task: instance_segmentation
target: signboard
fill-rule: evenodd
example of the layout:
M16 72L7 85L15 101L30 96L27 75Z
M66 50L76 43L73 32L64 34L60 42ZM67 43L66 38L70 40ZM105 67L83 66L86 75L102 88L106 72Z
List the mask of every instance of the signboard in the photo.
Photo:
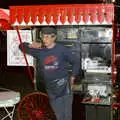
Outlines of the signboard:
M26 66L26 64L25 59L23 54L19 49L19 45L20 43L18 35L16 30L8 30L7 33L7 65L10 66ZM23 43L24 42L30 42L28 43L32 42L32 38L31 31L29 30L20 30L20 35ZM28 55L26 55L29 65L29 66L33 66L33 57Z

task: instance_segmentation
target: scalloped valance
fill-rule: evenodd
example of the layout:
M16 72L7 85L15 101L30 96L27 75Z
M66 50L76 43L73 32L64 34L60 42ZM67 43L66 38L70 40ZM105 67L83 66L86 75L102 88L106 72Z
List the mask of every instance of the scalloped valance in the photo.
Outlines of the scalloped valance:
M63 5L42 5L24 6L10 6L10 23L13 25L107 25L112 24L112 23L114 19L114 5L112 4L66 4L68 5L61 4Z

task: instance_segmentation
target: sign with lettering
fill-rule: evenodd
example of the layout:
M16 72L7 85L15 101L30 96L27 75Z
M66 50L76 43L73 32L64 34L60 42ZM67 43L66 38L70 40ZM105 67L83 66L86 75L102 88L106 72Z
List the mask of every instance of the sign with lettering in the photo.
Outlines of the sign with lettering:
M23 54L19 49L19 45L20 43L18 35L16 30L7 30L7 65L10 66L26 66L26 64L25 59ZM32 42L32 38L31 31L29 30L20 30L20 35L23 43L24 42L30 42L28 43ZM33 66L33 57L28 55L26 55L28 63L29 63L29 66Z

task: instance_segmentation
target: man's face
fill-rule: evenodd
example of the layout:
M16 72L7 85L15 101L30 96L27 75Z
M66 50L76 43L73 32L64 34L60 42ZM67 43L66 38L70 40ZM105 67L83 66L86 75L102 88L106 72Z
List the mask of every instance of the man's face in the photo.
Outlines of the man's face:
M55 41L56 39L56 35L54 34L42 34L42 37L41 35L44 45L47 47L51 46Z

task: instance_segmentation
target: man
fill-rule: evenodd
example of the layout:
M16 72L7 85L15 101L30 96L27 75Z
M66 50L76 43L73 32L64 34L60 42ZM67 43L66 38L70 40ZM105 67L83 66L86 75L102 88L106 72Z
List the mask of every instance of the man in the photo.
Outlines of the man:
M49 97L50 103L55 113L57 120L72 120L72 102L73 98L71 88L72 84L73 85L76 75L78 75L79 71L79 68L80 64L78 58L74 55L72 53L69 49L64 46L59 44L55 42L57 38L57 32L55 28L51 27L43 27L41 30L41 38L45 47L42 48L42 44L35 42L31 43L33 44L25 43L21 44L19 47L21 50L23 46L25 51L25 52L39 59L40 65L40 69L41 73L39 74L43 74L45 87ZM72 73L69 77L67 70L67 64L68 62L72 64Z

